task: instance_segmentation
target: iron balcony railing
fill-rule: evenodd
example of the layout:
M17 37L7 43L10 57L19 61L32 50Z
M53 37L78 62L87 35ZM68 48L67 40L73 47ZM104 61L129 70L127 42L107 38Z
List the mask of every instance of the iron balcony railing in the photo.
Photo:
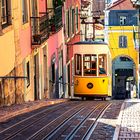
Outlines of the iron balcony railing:
M51 33L55 33L59 31L62 27L63 23L62 25L62 6L57 6L59 7L54 8L54 14L55 15L51 16L50 21L50 29Z
M47 13L41 13L39 17L31 17L31 21L32 33L32 45L39 45L46 41L49 37L49 31L50 33L49 26L49 18Z

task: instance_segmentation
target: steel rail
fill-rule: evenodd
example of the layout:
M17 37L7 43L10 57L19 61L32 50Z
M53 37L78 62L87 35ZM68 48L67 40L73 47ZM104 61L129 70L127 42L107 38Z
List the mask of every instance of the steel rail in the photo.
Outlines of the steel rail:
M54 106L50 106L50 107L35 114L21 121L20 121L17 123L5 129L0 132L0 137L1 139L1 134L6 132L7 131L11 130L9 129L14 129L14 127L15 127L22 124L23 122L23 124L27 122L28 120L28 124L24 126L23 127L18 129L19 130L15 132L9 136L7 134L7 137L3 139L6 139L4 140L8 139L13 136L27 128L31 125L35 123L43 118L45 118L47 114L43 114L48 111L51 113L57 110L61 107L65 106L66 104L70 104L70 102L66 103L60 104ZM42 116L40 117L39 117L32 122L29 120L31 120L35 117L37 117L38 116ZM75 102L72 103L75 105ZM55 110L52 110L53 109Z
M62 125L59 125L57 129L54 131L53 132L51 135L46 135L43 139L43 140L48 139L52 139L50 138L54 136L53 135L57 133L57 131L59 131L65 124L76 116L79 112L75 114L74 113L74 117L73 115L69 120L65 121ZM97 108L99 108L97 107L101 105L100 104L96 104L96 105L92 110L95 110ZM87 106L83 108L83 110L88 107L89 106ZM91 105L93 105L92 103ZM93 111L89 111L91 112ZM89 103L89 105L90 105L90 104ZM89 112L89 114L90 114L90 113Z
M45 117L49 115L47 114L46 114L42 117L38 117L38 119L28 125L27 125L18 131L17 131L12 135L8 137L5 139L3 140L9 140L15 138L18 134L22 132L31 126L31 125L36 124L37 126L37 123L41 123L39 121L43 119L41 118L47 118ZM71 109L65 112L66 113L71 111L72 110L74 109L72 107ZM78 105L80 104L77 102L78 104L75 108L80 106L82 104ZM73 107L75 104L76 103L73 103ZM58 106L57 110L60 109ZM64 114L60 115L63 116L63 115ZM60 117L59 115L58 119ZM55 121L57 119L56 117ZM54 121L54 120L53 119L53 121ZM51 122L52 122L52 121L51 120ZM48 124L49 124L49 123L48 122Z
M96 120L98 120L99 117L102 112L103 110L104 112L104 109L110 104L106 103L108 104L104 103L103 103L98 106L88 114L88 115L79 125L75 127L71 133L69 133L69 135L64 139L67 140L71 140L73 137L82 126L87 120L87 119L91 117L91 115L97 111L100 107L103 107L97 116L94 121L95 124ZM90 129L91 128L89 128L86 133L82 139L83 140L84 138L88 133Z
M54 128L56 129L54 129L44 136L43 137L42 139L46 139L47 137L47 140L49 136L50 137L52 135L62 126L72 118L78 114L79 113L86 108L84 103L77 108L79 109L74 112L73 109L71 110L72 112L67 118L66 116L66 120L65 118L60 124L59 123L57 127ZM46 128L50 125L54 123L59 119L60 119L61 115L60 117L52 122L49 123L51 124L48 124L42 128L42 129L37 132L31 137L27 140L29 140L34 139L35 140L35 139L38 140L38 138L40 135L45 129ZM92 105L94 104L88 103Z
M97 125L99 120L104 114L106 110L110 107L112 103L110 103L104 107L100 112L95 120L89 128L87 132L84 136L82 140L89 140L91 135L95 129Z
M63 104L59 105L53 106L44 110L33 115L21 121L20 121L17 123L1 131L0 130L0 134L8 130L9 129L10 129L15 126L23 122L36 116L39 114L44 113L46 111L48 111L55 108L56 106L56 108L62 105Z

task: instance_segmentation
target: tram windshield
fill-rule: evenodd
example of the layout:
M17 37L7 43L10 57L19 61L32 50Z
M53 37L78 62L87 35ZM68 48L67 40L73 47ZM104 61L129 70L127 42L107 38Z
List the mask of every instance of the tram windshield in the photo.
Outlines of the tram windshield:
M75 54L74 58L75 62L75 75L82 76L82 70L83 72L83 76L103 76L107 75L107 55L105 54L98 54L100 55L92 54L85 54L83 55L79 54ZM82 65L82 58L83 60L83 68ZM97 62L98 60L98 64Z
M100 54L98 57L99 71L99 76L104 75L108 74L107 73L107 59L106 54Z
M92 54L87 54L83 56L83 70L84 76L96 76L97 74L97 56Z

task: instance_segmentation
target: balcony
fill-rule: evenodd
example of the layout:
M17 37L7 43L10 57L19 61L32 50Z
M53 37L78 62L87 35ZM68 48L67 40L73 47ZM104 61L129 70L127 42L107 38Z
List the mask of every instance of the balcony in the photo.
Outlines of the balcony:
M39 17L31 17L31 21L32 33L32 45L40 45L44 42L49 38L49 31L50 33L49 28L49 18L47 13L41 13Z
M62 6L59 6L53 9L54 10L54 14L50 17L50 32L53 34L57 32L61 29L63 24L62 23Z

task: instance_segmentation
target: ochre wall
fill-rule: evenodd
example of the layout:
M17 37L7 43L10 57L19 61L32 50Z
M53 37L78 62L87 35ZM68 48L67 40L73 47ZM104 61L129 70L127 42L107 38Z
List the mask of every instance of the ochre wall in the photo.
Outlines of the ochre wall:
M0 37L0 76L4 76L11 72L14 67L15 61L15 50L14 35L14 31L12 30L10 31L9 31L3 35L1 36Z
M113 61L116 57L121 56L127 56L131 58L132 58L133 62L134 61L136 68L136 75L138 71L138 53L135 48L133 36L133 27L131 26L119 26L121 27L111 26L113 27L109 27L109 32L108 36L109 40L109 47L111 52L112 58ZM127 36L127 48L119 48L119 36L121 36L122 35ZM136 76L137 78L137 75Z

